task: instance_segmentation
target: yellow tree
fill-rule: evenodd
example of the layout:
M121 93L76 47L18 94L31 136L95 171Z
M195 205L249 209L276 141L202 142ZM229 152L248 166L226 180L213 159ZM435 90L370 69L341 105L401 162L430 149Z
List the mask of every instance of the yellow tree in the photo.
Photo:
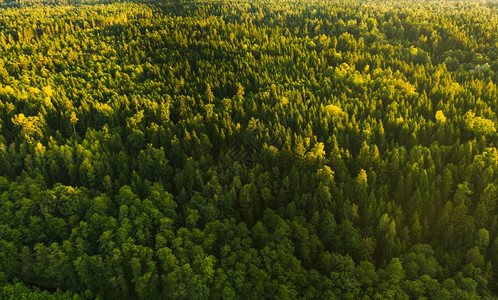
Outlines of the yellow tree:
M23 138L29 142L31 142L34 135L38 130L38 125L37 127L38 119L40 119L36 116L31 116L27 117L23 114L21 113L16 115L11 119L11 120L14 125L19 127L21 131Z
M75 133L75 125L79 119L77 117L76 113L73 111L72 110L70 117L70 122L72 123L73 129L73 133Z

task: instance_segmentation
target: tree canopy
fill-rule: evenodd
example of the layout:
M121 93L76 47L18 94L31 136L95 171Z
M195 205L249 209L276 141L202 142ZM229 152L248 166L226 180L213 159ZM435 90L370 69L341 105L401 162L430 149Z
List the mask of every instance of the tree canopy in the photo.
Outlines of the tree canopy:
M463 299L498 297L498 132L498 6L492 1L395 1L284 0L198 1L0 0L0 298L4 299L266 299L385 299Z

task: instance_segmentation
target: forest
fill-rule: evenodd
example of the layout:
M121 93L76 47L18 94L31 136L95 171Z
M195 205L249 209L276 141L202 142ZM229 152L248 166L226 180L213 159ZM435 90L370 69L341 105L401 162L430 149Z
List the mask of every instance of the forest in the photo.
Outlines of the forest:
M0 299L498 299L498 3L494 0L349 0L124 0L0 0Z

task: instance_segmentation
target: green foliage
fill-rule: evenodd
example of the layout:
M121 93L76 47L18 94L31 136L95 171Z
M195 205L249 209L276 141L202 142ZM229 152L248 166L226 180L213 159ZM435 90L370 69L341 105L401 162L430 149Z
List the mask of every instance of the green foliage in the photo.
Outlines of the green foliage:
M498 109L497 6L489 1L286 1L186 1L0 0L0 299L297 299L460 299L495 298L498 293L498 159L496 126Z

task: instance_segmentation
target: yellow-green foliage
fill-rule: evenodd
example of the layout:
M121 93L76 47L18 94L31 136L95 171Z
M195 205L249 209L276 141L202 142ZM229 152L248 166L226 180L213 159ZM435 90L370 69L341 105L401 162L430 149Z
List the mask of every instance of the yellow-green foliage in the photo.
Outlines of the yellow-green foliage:
M343 110L338 106L336 105L330 104L326 106L325 107L325 112L330 115L336 117L338 117L344 114Z
M496 128L495 125L493 121L482 117L475 116L475 112L470 111L466 114L465 119L465 121L467 128L479 134L488 135L494 134L496 132Z
M443 110L438 110L435 115L435 119L438 121L442 123L446 122L446 117L442 111Z

